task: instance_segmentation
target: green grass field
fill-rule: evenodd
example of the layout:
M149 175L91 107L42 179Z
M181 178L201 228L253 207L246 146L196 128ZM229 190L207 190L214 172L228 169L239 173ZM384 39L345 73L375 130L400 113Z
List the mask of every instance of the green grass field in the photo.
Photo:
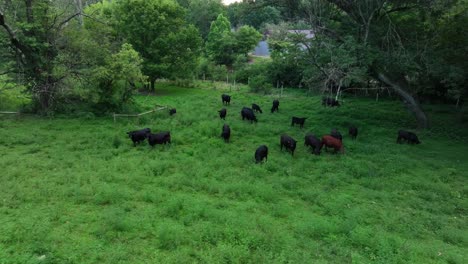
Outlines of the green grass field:
M395 143L398 129L412 129L414 122L399 102L348 97L340 109L322 108L319 97L306 97L288 90L280 100L280 112L272 115L269 111L274 96L265 96L234 90L226 121L231 127L231 142L226 145L220 137L223 122L216 112L222 108L220 94L227 91L208 89L185 89L166 86L159 89L157 96L140 96L136 99L142 107L149 109L156 104L168 105L178 108L174 117L163 111L143 118L138 123L133 119L119 119L115 124L111 117L79 118L0 117L0 263L427 263L466 263L468 256L467 207L468 123L447 106L424 106L431 118L432 129L417 132L422 144L413 146ZM333 155L329 152L315 157L303 146L304 135L309 131L319 136L329 133L334 126L344 134L345 155ZM146 143L134 148L125 131L148 127L155 131L171 130L172 145L151 147ZM259 121L256 125L240 119L240 108L257 102L265 111L257 116ZM299 141L294 157L279 148L279 136L285 132ZM268 163L254 164L254 150L263 143L269 147ZM308 117L304 129L289 126L292 115ZM358 139L353 142L346 134L351 122L361 130Z

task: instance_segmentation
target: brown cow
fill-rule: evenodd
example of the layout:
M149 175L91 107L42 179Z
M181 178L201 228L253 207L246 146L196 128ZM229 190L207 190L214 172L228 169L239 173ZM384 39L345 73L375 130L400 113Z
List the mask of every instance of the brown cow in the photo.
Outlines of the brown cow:
M343 155L344 153L344 147L341 140L335 138L330 135L324 135L322 138L322 147L325 146L325 148L326 152L328 147L333 148L335 153L338 151L340 151Z

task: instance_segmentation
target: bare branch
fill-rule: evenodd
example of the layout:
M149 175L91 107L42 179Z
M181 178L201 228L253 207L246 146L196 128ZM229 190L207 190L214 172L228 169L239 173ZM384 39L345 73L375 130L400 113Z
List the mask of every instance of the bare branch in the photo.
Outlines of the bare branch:
M3 12L1 10L0 12L0 26L2 26L6 31L10 38L10 40L13 45L17 50L17 51L21 53L23 56L26 50L26 46L23 45L18 39L14 31L5 21L5 17Z
M63 28L63 24L64 25L74 18L75 17L82 14L80 13L82 12L78 12L74 14L69 17L63 21L58 25L58 29L62 29Z

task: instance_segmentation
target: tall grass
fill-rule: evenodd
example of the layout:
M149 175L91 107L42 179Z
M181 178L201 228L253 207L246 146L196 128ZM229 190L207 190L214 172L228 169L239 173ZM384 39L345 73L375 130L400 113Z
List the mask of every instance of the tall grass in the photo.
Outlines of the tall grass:
M464 263L467 258L468 237L466 220L467 196L467 124L458 122L450 110L440 111L441 107L428 107L434 128L418 133L423 144L415 146L395 144L398 129L412 129L413 121L398 102L347 98L341 108L322 108L319 97L305 97L293 92L286 92L282 98L279 113L268 113L275 95L261 96L240 91L231 91L232 100L226 121L220 120L216 111L222 108L220 94L229 91L220 89L184 89L165 85L158 89L155 96L141 96L136 99L142 107L151 108L156 104L169 105L177 108L177 115L171 116L166 112L158 112L140 120L122 119L115 123L109 118L69 119L65 118L45 119L26 117L19 119L1 118L0 130L0 263L335 263ZM361 130L357 140L344 136L346 155L326 153L315 157L303 145L304 134L311 132L320 137L336 127L346 135L348 124L354 124ZM173 145L151 147L146 143L134 147L124 132L149 126L153 131L171 130ZM257 115L259 122L255 125L240 119L240 109L254 102L261 106L265 113ZM299 142L294 156L279 149L279 135L286 132ZM268 163L254 164L254 151L262 143L269 147ZM231 143L225 144L220 136L223 123L231 125ZM303 129L289 126L292 115L308 118Z

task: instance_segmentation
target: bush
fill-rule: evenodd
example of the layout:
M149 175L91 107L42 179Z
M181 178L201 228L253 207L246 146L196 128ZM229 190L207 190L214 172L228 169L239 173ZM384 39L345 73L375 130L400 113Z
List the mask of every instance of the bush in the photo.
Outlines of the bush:
M24 90L25 88L14 83L4 77L0 76L0 110L17 110L26 105L30 103L30 98L24 94Z
M242 67L236 71L236 75L235 77L237 82L245 83L249 83L249 78L251 78L255 76L264 76L267 82L273 83L271 81L270 67L271 63L270 61L262 60L256 60L256 61L250 64L246 64Z
M269 83L267 78L265 76L261 75L257 75L255 76L250 78L249 86L251 91L257 93L262 92L265 94L267 94L271 92L272 87L271 83Z
M224 81L226 80L226 76L228 72L227 69L225 65L217 65L210 61L206 59L201 59L198 65L197 74L200 79L212 80L213 81Z

